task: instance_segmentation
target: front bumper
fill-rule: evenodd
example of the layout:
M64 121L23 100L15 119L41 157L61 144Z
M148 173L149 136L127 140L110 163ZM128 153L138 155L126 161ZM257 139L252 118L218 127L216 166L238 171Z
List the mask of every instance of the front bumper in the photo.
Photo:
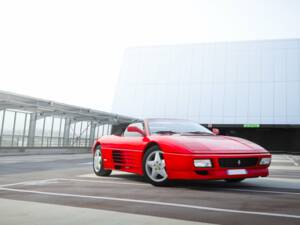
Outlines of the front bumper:
M271 155L267 153L259 154L182 154L168 153L164 153L164 157L166 162L166 167L169 179L177 179L208 180L229 179L240 178L244 178L265 177L269 175L268 169L269 165L261 166L259 163L260 159L266 157L271 157ZM253 166L242 167L234 168L224 168L220 166L219 161L222 158L258 158L257 164ZM211 159L213 166L212 168L196 168L193 163L195 159ZM234 170L237 169L245 169L247 174L229 175L227 170Z

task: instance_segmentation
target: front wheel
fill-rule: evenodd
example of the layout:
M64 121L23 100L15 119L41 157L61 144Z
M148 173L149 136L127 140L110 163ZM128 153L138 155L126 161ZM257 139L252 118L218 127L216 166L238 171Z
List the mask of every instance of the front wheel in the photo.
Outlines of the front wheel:
M110 175L112 171L110 170L105 170L103 165L103 161L101 147L102 146L98 145L95 150L94 152L93 159L93 167L94 173L98 176L108 176Z
M168 176L166 170L166 165L165 160L163 156L163 152L157 147L159 146L153 146L147 150L143 158L143 165L144 175L147 180L152 184L156 186L163 186L168 184Z

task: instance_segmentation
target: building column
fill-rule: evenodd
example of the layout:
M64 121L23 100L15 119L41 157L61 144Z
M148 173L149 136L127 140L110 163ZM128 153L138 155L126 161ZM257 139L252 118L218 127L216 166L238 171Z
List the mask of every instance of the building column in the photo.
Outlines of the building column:
M91 122L90 134L89 141L89 146L92 146L94 142L95 136L95 129L97 124L93 122Z
M28 137L27 146L29 147L33 147L34 145L34 141L36 126L37 117L37 113L31 113L30 116L29 126Z
M0 136L0 146L2 146L2 142L4 127L5 117L6 109L3 109L2 119L2 123L0 125L1 125Z
M65 121L65 123L63 135L63 147L68 147L70 143L69 142L69 137L70 133L71 123L72 122L70 118L66 118Z

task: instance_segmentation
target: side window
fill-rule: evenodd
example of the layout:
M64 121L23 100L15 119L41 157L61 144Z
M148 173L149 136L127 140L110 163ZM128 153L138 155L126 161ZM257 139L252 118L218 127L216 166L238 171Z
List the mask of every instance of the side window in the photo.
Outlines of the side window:
M126 137L140 137L143 136L139 133L135 132L128 132L126 127L126 131L125 129L123 136ZM135 126L141 129L142 130L144 130L144 126L143 123L136 123L132 124L129 124Z

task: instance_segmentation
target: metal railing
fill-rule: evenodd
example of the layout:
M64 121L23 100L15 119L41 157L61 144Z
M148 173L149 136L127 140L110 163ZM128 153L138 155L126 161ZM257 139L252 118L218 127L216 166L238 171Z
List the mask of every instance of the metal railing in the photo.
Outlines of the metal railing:
M79 120L75 120L67 117L51 116L37 116L37 114L33 114L26 112L5 109L0 112L0 148L3 147L23 148L28 147L56 147L60 148L67 147L90 147L95 139L97 138L111 133L111 124L103 123L98 123L93 121Z
M2 139L1 147L90 147L90 139L88 138L77 137L73 138L53 137L49 137L35 136L34 138L34 142L33 146L28 146L28 136L16 135L4 135L3 134Z

